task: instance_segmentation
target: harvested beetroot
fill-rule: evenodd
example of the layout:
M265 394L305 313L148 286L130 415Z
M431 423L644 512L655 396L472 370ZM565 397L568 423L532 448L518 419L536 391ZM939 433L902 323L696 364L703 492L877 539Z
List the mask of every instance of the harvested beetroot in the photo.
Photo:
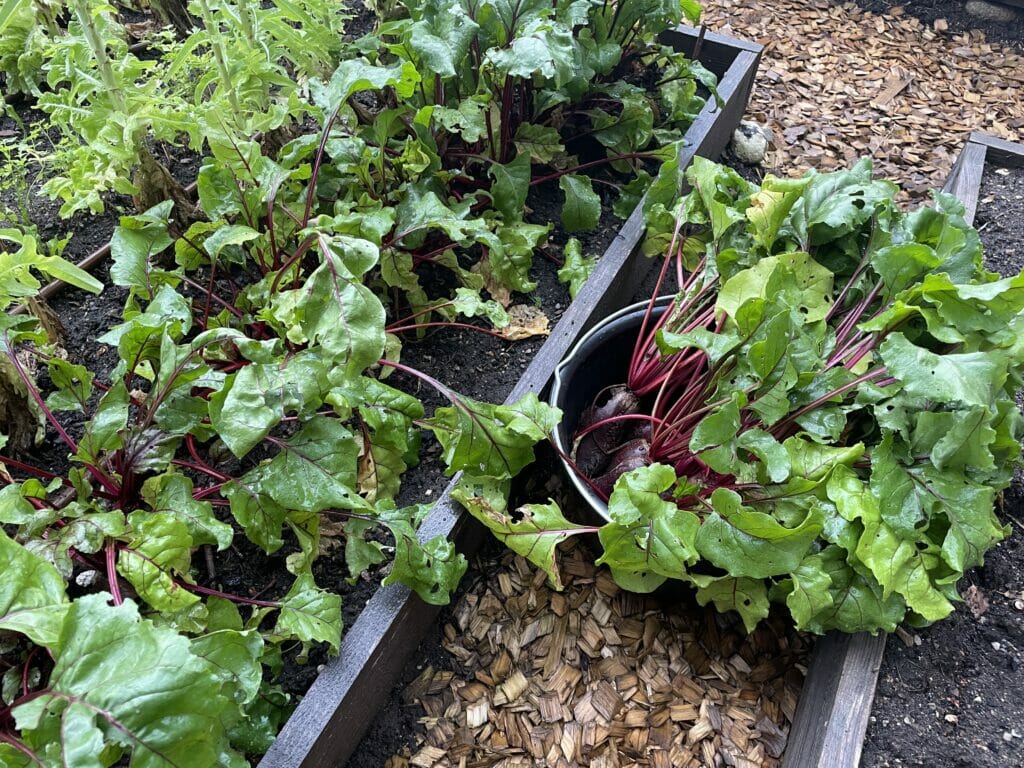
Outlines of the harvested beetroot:
M593 480L595 487L606 495L610 495L615 483L621 475L647 465L650 463L650 442L642 438L630 440L619 447L610 460L608 471Z
M612 456L620 447L626 435L633 425L630 420L618 417L633 415L639 411L639 399L627 385L616 385L603 390L597 396L594 402L582 415L573 454L573 459L579 469L588 477L596 476L609 465Z

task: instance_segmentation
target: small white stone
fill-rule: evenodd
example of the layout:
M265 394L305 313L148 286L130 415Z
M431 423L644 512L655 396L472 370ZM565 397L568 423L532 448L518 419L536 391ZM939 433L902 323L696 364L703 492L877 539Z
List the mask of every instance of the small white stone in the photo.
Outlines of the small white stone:
M987 2L984 0L969 0L965 5L965 9L967 13L983 20L1000 23L1009 23L1014 21L1017 17L1017 11L1013 8L999 3Z
M997 641L993 641L991 644L993 650L999 651L1001 648L1001 644Z
M945 721L948 723L954 724L958 723L958 715L950 713L944 716Z
M973 702L976 703L980 703L983 701L982 696L978 695L973 698Z
M762 162L767 152L769 142L765 130L758 124L751 121L741 121L733 133L731 147L738 160L744 164L755 165Z
M75 581L78 586L85 588L92 586L97 582L100 577L99 571L94 570L85 570L75 575Z
M1013 738L1013 734L1009 732L1004 732L1002 735L1003 740L1007 742L1011 742Z
M903 723L906 725L912 725L914 722L913 718L908 715L903 718Z

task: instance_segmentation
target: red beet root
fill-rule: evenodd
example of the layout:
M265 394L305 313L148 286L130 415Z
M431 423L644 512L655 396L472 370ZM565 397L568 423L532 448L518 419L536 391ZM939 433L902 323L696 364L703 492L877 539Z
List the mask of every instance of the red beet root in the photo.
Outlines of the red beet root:
M639 401L635 394L625 385L616 385L600 392L595 399L594 404L583 413L580 423L580 432L597 424L602 424L579 438L576 443L573 458L578 468L588 477L593 477L599 473L609 464L611 456L621 446L623 438L631 424L628 420L609 421L615 417L638 413Z
M620 447L615 453L610 462L610 469L605 473L594 479L594 484L606 495L610 495L615 483L621 475L644 466L650 463L650 442L641 438L631 440Z

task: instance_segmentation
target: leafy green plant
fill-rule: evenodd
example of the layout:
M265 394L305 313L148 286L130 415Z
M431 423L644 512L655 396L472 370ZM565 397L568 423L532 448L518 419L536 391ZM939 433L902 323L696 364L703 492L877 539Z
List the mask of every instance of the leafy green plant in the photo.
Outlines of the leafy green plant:
M72 141L61 150L65 169L45 185L45 192L64 201L60 214L68 216L80 210L101 211L106 190L134 196L141 211L166 198L179 202L178 218L187 225L190 212L177 183L153 152L154 141L174 145L184 138L193 150L202 151L207 144L214 154L236 141L275 130L292 120L301 120L309 109L301 96L306 79L329 70L341 51L343 14L335 4L321 0L281 0L269 9L248 0L235 3L199 0L191 8L201 23L183 42L150 41L159 58L137 56L130 52L112 6L97 0L74 0L70 5L73 16L65 34L52 36L45 61L28 61L12 26L0 41L10 40L11 66L21 63L37 78L44 72L49 91L40 95L39 105ZM17 18L33 12L24 6Z
M266 8L247 0L232 3L215 0L196 0L191 7L201 23L180 47L169 52L169 76L174 79L196 73L191 103L212 147L228 143L233 138L247 138L256 133L275 130L291 119L301 119L307 109L300 95L307 78L330 71L341 52L344 15L335 4L318 0L282 0Z
M39 96L40 86L46 80L44 63L50 41L61 34L56 20L62 6L49 0L36 0L22 3L14 2L6 3L0 13L0 75L3 79L3 92L0 96L0 104L7 97L17 94Z
M582 58L589 32L576 41L570 21L539 5L510 8L488 3L473 9L414 9L409 19L382 24L379 32L353 44L370 58L344 60L328 81L311 81L312 102L322 119L321 135L303 137L284 148L273 184L252 171L253 158L237 144L212 148L223 167L217 174L216 188L232 199L203 205L215 218L252 217L249 212L269 206L302 180L292 169L309 168L303 210L274 218L272 239L283 241L315 222L348 235L359 233L381 247L380 270L368 278L404 303L409 314L422 320L442 296L429 294L419 279L429 264L449 271L459 287L478 293L485 289L504 303L513 291L528 293L536 286L529 276L533 253L551 228L523 221L530 188L556 182L566 197L562 223L570 230L593 228L601 215L601 202L586 171L601 166L629 167L677 155L676 140L692 115L679 110L665 114L663 127L654 127L657 107L642 96L642 88L623 82L614 67L644 59L653 72L672 73L671 83L687 90L687 110L704 103L695 96L697 78L713 81L700 67L652 43L653 35L679 18L678 7L628 20L620 40L607 33L602 44L616 48L608 56L606 84L618 94L604 112L571 94L570 82L545 73L550 67L538 64L536 72L482 78L471 66L463 76L437 69L432 57L440 46L427 32L419 13L465 16L469 36L456 44L501 59L529 29L551 26L553 36ZM584 164L572 159L553 125L568 127L571 115L601 123L587 138L607 155ZM637 202L649 176L644 172L626 186L615 210L625 216ZM631 149L617 143L635 134L620 107L627 101L649 128ZM292 268L295 259L277 259L277 243L268 243L269 255L254 244L262 269ZM550 105L534 113L508 106L537 87ZM575 255L565 278L574 270L577 286L590 267ZM578 88L594 79L582 63L572 69ZM551 172L535 175L534 165L549 165ZM507 133L502 148L488 140ZM314 241L299 237L303 254ZM479 25L465 14L482 14Z
M71 467L61 474L13 454L0 456L5 471L19 478L0 491L0 521L8 530L0 545L25 567L26 578L13 586L7 609L0 599L0 627L15 633L0 720L0 755L11 761L61 760L78 766L74 745L86 740L113 759L188 746L228 764L266 748L287 709L286 698L273 682L285 644L324 644L336 653L341 633L340 598L316 587L311 569L330 535L343 542L350 577L390 560L383 583L404 582L428 602L446 603L467 563L442 536L422 541L417 530L429 507L396 507L402 473L419 459L420 431L429 428L441 443L450 471L483 466L493 476L510 478L533 459L533 446L556 424L559 414L530 395L511 405L496 406L471 400L398 360L397 334L418 330L419 315L387 321L384 306L364 280L379 264L382 249L359 230L375 231L362 217L300 221L280 213L295 229L275 227L273 212L260 224L248 203L269 194L269 209L300 210L303 198L276 198L267 188L293 193L310 168L282 169L250 143L240 146L235 168L208 163L199 181L203 205L239 216L245 224L199 223L178 239L171 234L171 201L123 220L112 241L112 281L130 290L123 321L99 339L117 349L118 362L107 378L47 353L40 338L16 323L3 328L3 358L70 454ZM241 535L270 554L289 544L290 589L274 599L232 594L203 583L192 561L197 549L226 549ZM159 694L143 710L133 707L133 692L147 686L204 696L204 708L157 738L150 736L158 718L180 706L178 694ZM419 400L383 380L395 370L435 388L453 403L428 417ZM431 309L449 316L487 312L500 323L502 310L465 292ZM103 640L125 631L135 632L152 655L132 647L133 664L122 668L113 661L124 650ZM26 371L25 353L45 364L54 390L45 396ZM220 188L224 170L267 183ZM63 412L85 413L80 435L67 425ZM81 701L95 719L77 718L68 703ZM144 675L154 658L165 655L174 662ZM100 646L78 636L89 621ZM60 715L40 717L46 702ZM125 688L125 680L137 677L141 688Z
M35 339L46 339L46 332L40 329L32 316L13 317L7 313L17 304L31 304L41 288L40 275L54 279L59 279L84 290L99 292L103 286L96 279L57 255L42 253L35 235L15 229L0 229L0 313L0 330L14 332ZM30 394L30 387L35 385L31 372L19 358L16 365L10 361L18 355L5 336L2 344L5 357L0 358L0 420L4 425L5 441L21 451L40 441L43 435L44 414Z
M684 12L693 21L699 12L697 5L650 1L631 3L582 4L525 2L463 3L405 2L408 18L381 25L375 33L390 54L414 62L424 82L412 102L418 107L432 105L436 121L498 163L507 163L524 148L534 150L542 162L550 162L549 154L563 154L558 128L564 123L595 138L616 155L645 149L655 128L677 127L688 122L704 100L696 100L696 74L713 84L713 78L682 56L655 42L656 34L679 23ZM624 82L632 67L644 67L650 63L664 71L666 86L662 93L648 94L643 87ZM357 44L367 49L373 40L365 39ZM526 123L536 126L519 133Z
M312 100L322 119L320 140L307 136L289 146L285 164L308 163L312 172L300 224L305 227L318 213L373 221L382 251L380 279L387 291L400 293L411 314L427 311L435 298L420 283L424 270L436 265L450 272L457 286L507 302L512 291L528 293L536 286L529 276L533 254L551 227L524 221L530 190L546 184L557 185L565 199L561 220L567 231L594 229L603 212L592 173L609 167L630 175L596 180L621 192L613 209L623 217L633 210L650 178L643 166L676 156L679 137L704 100L696 96L698 80L713 85L713 77L702 68L654 42L657 33L681 19L679 5L645 5L640 15L616 7L487 3L465 5L407 4L408 17L380 24L376 32L352 44L366 58L344 60L328 81L311 81ZM672 108L624 78L643 79L641 74L667 79L658 93L672 102ZM574 256L577 284L589 268ZM576 147L596 156L583 162L573 154ZM604 30L596 43L586 20ZM617 14L623 27L608 26Z
M415 66L421 82L402 106L409 114L403 119L432 127L431 151L439 156L443 168L456 167L472 189L486 188L505 219L521 216L530 185L558 180L566 199L562 220L569 230L592 229L600 214L600 201L585 170L607 164L638 179L623 187L618 211L631 212L649 179L642 162L661 158L660 150L678 139L705 101L697 96L698 81L713 89L715 77L697 63L656 42L658 33L679 23L683 14L695 21L700 9L693 3L656 2L585 4L578 3L502 2L464 3L404 2L409 17L384 23L355 46L382 62L407 61ZM574 158L577 151L593 152L593 146L602 148L605 158L581 163ZM658 88L649 89L639 81L648 75L661 80ZM548 166L553 172L534 177L533 165Z
M102 289L102 284L95 278L59 256L43 253L35 236L16 229L0 229L0 245L4 246L0 252L0 311L6 312L16 303L35 295L42 286L36 274L63 281L75 287L97 293Z
M180 134L189 134L194 147L201 144L200 128L191 119L184 102L168 85L165 63L142 60L129 52L121 29L107 4L89 0L75 0L71 5L74 16L67 33L55 42L46 80L51 90L39 97L39 105L75 143L67 149L67 171L44 184L45 193L62 199L61 216L69 216L78 210L103 211L102 193L109 190L140 197L146 209L148 201L157 201L172 196L184 198L172 176L154 157L149 146L149 140L174 142Z
M873 180L869 161L847 171L788 179L769 177L757 188L722 166L697 158L685 175L694 190L674 205L679 173L669 168L648 199L651 243L669 242L661 280L673 267L682 287L660 318L649 308L624 383L633 396L620 398L577 432L575 456L593 487L606 498L611 522L597 530L611 574L626 588L647 592L673 577L693 584L700 602L739 612L749 629L768 614L770 602L785 603L798 627L812 631L892 631L901 620L927 624L948 615L959 598L956 584L1006 532L993 511L998 492L1007 486L1020 451L1020 416L1014 400L1024 372L1024 275L1001 279L983 268L979 236L964 222L962 205L940 192L934 206L903 214L894 204L895 184ZM553 505L531 505L512 523L489 479L469 479L463 497L468 507L506 541L515 533L519 547L538 546L533 557L552 570L552 544L575 530ZM614 426L621 436L605 440Z

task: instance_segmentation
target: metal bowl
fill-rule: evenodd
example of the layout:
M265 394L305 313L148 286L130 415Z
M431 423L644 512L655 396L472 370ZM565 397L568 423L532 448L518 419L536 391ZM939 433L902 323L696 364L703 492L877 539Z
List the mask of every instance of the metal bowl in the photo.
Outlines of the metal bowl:
M555 369L553 383L549 397L549 404L562 410L564 416L554 433L555 444L564 455L571 455L573 448L573 437L583 414L600 391L611 385L625 383L637 335L650 301L646 300L626 307L605 318L583 336L572 350ZM607 504L576 472L563 457L562 462L573 485L585 502L603 519L609 520ZM661 296L656 301L652 319L660 317L675 296Z

